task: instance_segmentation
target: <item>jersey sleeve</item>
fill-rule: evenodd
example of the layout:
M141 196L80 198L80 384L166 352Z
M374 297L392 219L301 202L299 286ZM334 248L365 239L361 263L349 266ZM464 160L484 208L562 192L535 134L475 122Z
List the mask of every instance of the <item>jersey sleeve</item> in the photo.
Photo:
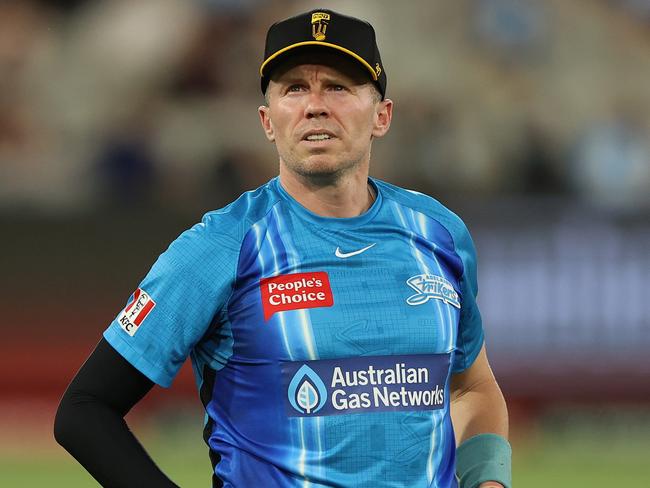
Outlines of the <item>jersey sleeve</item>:
M484 334L481 317L476 300L478 292L476 251L468 230L463 223L453 233L456 251L463 264L463 274L460 281L461 306L457 342L452 367L452 373L459 373L471 366L478 355L484 342Z
M125 307L112 322L104 333L105 339L131 364L150 379L161 386L168 387L191 351L216 319L230 296L236 265L238 247L234 239L208 215L199 223L179 236L159 258L127 302Z

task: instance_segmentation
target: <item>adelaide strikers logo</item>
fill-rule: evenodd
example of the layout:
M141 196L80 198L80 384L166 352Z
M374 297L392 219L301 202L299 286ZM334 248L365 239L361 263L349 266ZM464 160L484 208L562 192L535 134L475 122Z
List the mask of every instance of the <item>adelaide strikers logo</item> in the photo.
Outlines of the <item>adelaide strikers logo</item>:
M440 276L427 274L422 274L408 278L407 283L417 293L407 298L406 302L410 305L420 305L425 303L432 299L437 299L442 301L457 308L461 306L458 293L454 289L452 284L444 278Z
M316 372L311 368L305 364L296 372L291 381L288 388L288 398L291 405L294 409L302 414L314 414L321 410L326 403L328 395L326 386Z

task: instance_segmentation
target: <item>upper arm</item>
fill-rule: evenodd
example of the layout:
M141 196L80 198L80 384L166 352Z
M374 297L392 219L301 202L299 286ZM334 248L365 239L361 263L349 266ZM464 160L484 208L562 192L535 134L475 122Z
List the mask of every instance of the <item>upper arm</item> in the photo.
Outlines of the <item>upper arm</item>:
M87 403L100 403L106 405L120 415L123 416L150 391L154 383L134 367L115 350L106 340L102 338L95 349L76 374L64 394L61 405Z
M154 383L136 369L113 348L104 338L97 346L75 375L62 397L56 415L54 425L54 435L60 445L77 447L84 433L78 429L91 428L87 421L92 418L98 411L107 412L119 419L124 417L134 405L140 401L151 389Z
M129 300L126 307L113 321L104 334L105 339L130 363L155 383L165 387L169 386L193 348L205 335L229 297L237 261L238 243L224 232L224 227L205 220L177 238L158 259Z
M453 401L465 393L488 383L496 383L494 375L489 364L486 352L485 346L483 344L478 355L470 367L461 372L451 375L450 389L451 401Z
M457 442L460 444L473 436L483 433L494 433L507 438L508 432L508 415L505 400L490 367L484 345L473 364L463 372L451 375L450 384L451 415Z
M458 224L451 227L455 250L462 263L462 275L459 281L459 292L461 299L461 307L459 319L457 340L452 368L452 373L460 373L473 365L484 346L484 334L481 315L477 303L478 287L476 251L468 230L460 219Z

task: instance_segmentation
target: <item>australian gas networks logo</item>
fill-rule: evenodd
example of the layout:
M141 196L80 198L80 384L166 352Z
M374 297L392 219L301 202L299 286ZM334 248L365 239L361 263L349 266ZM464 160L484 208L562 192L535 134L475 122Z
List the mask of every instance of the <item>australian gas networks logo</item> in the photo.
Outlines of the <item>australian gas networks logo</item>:
M305 364L296 372L289 385L288 392L288 398L291 405L298 412L304 414L314 414L321 410L327 401L328 395L327 389L319 376L309 366Z
M286 387L287 409L288 416L324 416L340 414L379 411L398 411L429 410L443 408L445 401L445 384L449 369L450 354L431 354L426 355L358 357L304 362L289 362L282 366L283 383Z
M426 274L422 274L408 278L407 283L417 293L407 298L406 302L410 305L420 305L425 303L432 299L442 300L444 302L457 308L461 306L458 294L451 283L441 276Z

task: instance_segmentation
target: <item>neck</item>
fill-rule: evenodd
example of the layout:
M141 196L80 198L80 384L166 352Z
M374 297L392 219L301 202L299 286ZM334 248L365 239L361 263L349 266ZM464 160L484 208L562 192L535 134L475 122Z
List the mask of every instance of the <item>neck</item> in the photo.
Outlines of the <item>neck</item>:
M354 173L332 180L325 178L316 178L297 174L287 169L285 165L280 163L280 181L284 190L303 206L315 214L325 217L346 218L356 217L367 211L375 200L374 192L370 187L368 181L368 167L362 168Z

